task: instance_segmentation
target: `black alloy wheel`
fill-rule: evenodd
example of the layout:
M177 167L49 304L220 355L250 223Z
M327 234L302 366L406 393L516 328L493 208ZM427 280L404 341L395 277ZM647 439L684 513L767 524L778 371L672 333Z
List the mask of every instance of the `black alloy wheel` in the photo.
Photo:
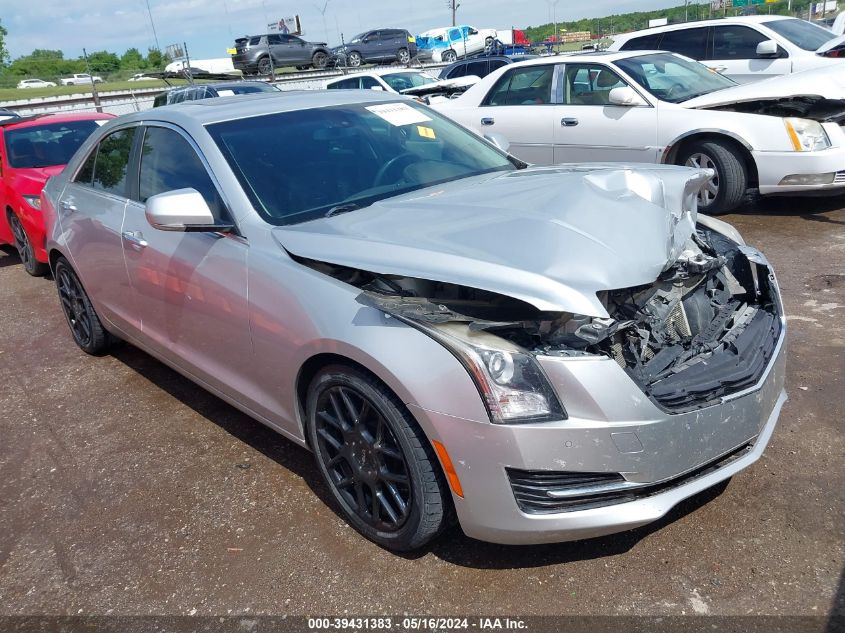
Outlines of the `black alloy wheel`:
M98 354L106 350L111 340L110 335L103 327L92 305L75 272L65 258L61 258L56 262L55 273L55 280L62 309L75 341L82 350L90 354Z
M25 230L18 217L13 213L9 211L8 220L13 235L14 245L17 250L22 263L27 273L33 276L43 276L49 271L49 267L36 259L33 247Z
M446 524L448 490L428 440L393 393L377 379L355 368L335 365L322 370L309 387L307 413L309 439L322 475L351 525L369 539L389 549L404 550L419 547L434 538Z

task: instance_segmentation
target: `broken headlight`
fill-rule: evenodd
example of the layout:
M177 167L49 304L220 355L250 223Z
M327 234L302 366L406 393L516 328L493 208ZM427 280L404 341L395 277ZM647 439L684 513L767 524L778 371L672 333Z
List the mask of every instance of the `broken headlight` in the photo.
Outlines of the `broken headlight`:
M450 322L439 324L423 323L407 320L413 325L441 343L457 357L467 369L476 385L493 423L503 424L542 422L566 419L566 414L546 376L532 354L505 340L483 331L473 331L464 323Z
M826 132L820 123L812 120L797 118L784 118L784 122L791 142L795 151L802 152L823 150L832 146Z

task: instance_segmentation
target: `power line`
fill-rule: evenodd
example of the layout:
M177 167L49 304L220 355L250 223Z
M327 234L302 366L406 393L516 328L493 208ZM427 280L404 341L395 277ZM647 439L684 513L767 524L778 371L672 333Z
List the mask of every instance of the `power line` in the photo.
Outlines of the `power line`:
M150 4L149 0L145 0L149 16L150 22L153 32L153 34L157 50L161 50L157 36L152 13L151 11Z

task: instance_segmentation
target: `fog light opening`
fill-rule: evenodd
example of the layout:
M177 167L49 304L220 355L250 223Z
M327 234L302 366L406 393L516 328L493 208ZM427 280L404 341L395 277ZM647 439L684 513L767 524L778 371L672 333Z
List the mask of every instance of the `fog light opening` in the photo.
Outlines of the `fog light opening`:
M786 176L780 181L779 185L796 185L801 186L822 185L833 184L836 176L836 172L829 172L831 173L813 174L795 174Z

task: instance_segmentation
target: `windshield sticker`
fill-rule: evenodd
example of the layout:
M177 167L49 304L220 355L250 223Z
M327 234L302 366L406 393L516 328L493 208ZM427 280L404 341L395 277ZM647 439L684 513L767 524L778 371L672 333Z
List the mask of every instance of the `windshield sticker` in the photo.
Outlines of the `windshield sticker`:
M390 103L371 106L366 107L367 110L378 116L394 126L401 126L431 121L430 117L404 103Z
M234 96L234 91L229 89L219 89L218 92L218 96L222 97L225 96Z
M417 131L420 137L432 139L437 139L434 131L432 128L420 125L417 126Z

